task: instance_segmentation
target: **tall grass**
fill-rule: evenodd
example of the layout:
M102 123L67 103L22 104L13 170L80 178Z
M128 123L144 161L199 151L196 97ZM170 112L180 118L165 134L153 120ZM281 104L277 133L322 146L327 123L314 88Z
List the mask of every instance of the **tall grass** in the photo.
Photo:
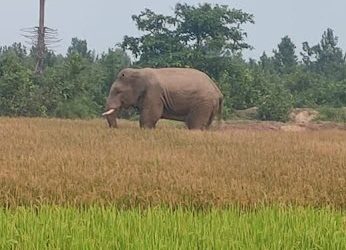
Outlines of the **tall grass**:
M44 204L77 206L100 205L113 205L121 208L163 205L171 207L192 207L196 208L217 207L225 207L236 204L253 207L265 204L274 204L346 207L346 132L333 130L302 132L258 131L242 130L212 131L190 131L161 123L157 130L141 130L136 123L120 123L120 130L108 129L103 120L80 121L49 119L14 119L0 118L0 205L7 207L26 205L32 206Z
M0 249L145 249L302 249L346 249L346 233L345 214L325 209L320 210L295 208L286 209L274 208L262 208L256 211L248 212L242 212L238 209L214 210L203 212L154 208L141 211L137 209L124 211L109 207L105 208L94 206L84 210L74 208L42 207L38 209L32 209L0 210Z

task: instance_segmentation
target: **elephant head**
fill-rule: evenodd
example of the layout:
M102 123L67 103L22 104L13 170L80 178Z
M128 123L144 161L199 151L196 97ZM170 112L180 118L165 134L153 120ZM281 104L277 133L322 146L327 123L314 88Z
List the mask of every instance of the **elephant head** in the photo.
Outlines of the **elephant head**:
M138 81L139 77L137 76L138 72L132 72L131 69L125 69L120 72L117 77L116 81L112 84L106 104L106 111L102 114L107 120L110 128L111 127L117 128L117 122L116 120L117 114L121 108L128 108L132 106L139 106L140 99L143 94L145 90L145 83Z

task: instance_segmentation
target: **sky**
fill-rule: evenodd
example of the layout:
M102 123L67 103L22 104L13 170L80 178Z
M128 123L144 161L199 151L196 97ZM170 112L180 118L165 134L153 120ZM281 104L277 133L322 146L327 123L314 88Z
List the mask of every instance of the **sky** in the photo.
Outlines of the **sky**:
M321 39L323 32L328 28L332 28L339 39L339 46L346 52L346 17L345 13L346 7L346 0L236 0L232 1L220 0L216 1L212 0L207 1L189 0L182 1L176 0L128 0L124 1L104 0L46 0L46 26L58 30L61 41L55 51L59 53L65 53L73 37L87 40L89 48L99 53L106 51L117 43L122 41L124 35L137 36L141 35L131 18L132 14L138 14L146 8L152 9L156 12L168 15L173 13L173 8L177 2L193 5L206 2L214 4L226 4L233 8L240 9L255 16L255 24L248 24L242 27L248 33L247 42L255 48L251 51L244 51L245 58L259 58L263 51L270 55L283 36L288 35L293 41L297 47L297 53L301 52L302 43L306 41L311 45L317 44ZM37 26L38 18L39 0L0 0L0 46L9 45L15 42L24 42L27 40L22 35L21 29Z

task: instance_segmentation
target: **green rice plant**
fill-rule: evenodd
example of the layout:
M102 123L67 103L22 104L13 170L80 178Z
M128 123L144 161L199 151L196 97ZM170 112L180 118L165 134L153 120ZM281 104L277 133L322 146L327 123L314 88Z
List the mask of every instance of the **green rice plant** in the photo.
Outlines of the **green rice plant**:
M46 206L38 208L19 208L12 210L0 210L0 249L146 249L291 249L346 249L346 230L345 213L327 209L295 208L264 207L249 211L245 211L235 208L231 208L223 210L215 209L202 212L187 209L180 209L152 208L144 210L137 209L129 210L120 210L113 207L94 206L87 209L67 208L51 206Z

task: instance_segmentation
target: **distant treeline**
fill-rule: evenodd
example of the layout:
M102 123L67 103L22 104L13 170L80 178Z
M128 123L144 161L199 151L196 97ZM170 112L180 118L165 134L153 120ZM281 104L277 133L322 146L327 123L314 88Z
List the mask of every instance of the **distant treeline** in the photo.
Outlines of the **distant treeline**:
M245 60L241 52L253 47L245 42L246 34L242 27L245 23L254 23L254 16L245 12L225 6L205 4L196 6L177 4L171 16L160 15L148 9L132 17L142 36L138 37L125 36L123 41L103 54L97 55L89 49L85 40L74 38L65 56L47 50L43 75L34 74L36 47L26 48L20 43L0 47L0 116L39 116L73 118L85 118L99 116L103 109L110 86L119 70L127 66L138 67L190 67L199 69L207 73L216 80L225 97L224 117L231 117L233 110L258 107L258 119L287 121L289 111L294 107L339 107L346 106L346 55L338 45L338 39L331 28L324 31L320 40L313 46L306 42L302 43L301 61L297 59L296 46L288 36L283 37L271 57L264 53L259 60ZM126 51L130 52L137 60L132 63ZM129 118L136 111L121 113Z

